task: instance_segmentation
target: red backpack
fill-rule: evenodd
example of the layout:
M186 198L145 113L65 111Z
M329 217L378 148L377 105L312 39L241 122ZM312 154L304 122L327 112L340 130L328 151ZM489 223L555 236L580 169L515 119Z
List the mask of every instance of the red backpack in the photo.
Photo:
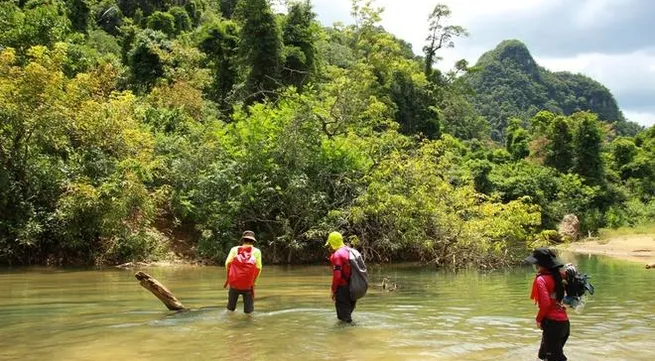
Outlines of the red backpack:
M242 246L237 249L237 254L229 264L228 271L228 283L231 288L242 290L248 290L252 288L259 271L256 266L256 259L252 253L253 248L249 246Z

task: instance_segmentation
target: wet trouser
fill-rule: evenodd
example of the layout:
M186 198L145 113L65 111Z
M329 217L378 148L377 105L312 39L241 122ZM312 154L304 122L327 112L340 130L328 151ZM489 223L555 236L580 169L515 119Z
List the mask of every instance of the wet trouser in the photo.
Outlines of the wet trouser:
M538 357L540 360L555 361L566 361L567 359L563 352L563 348L570 334L570 325L569 321L557 321L546 319L544 319L541 324L543 331L541 345L539 350Z
M239 295L243 295L244 313L252 313L254 310L254 299L252 290L240 290L230 287L228 294L228 300L227 309L231 311L235 311L237 302L238 301Z
M356 305L356 301L351 300L350 295L349 287L347 286L339 286L336 291L335 296L335 306L337 314L338 319L342 321L350 323L352 320L351 315Z

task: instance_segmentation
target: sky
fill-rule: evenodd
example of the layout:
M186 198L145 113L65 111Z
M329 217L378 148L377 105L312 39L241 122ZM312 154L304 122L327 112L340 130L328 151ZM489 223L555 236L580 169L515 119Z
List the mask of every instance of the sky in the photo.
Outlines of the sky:
M420 54L427 35L427 17L438 2L448 5L452 12L449 24L460 25L466 28L471 35L467 38L455 40L455 49L442 50L439 55L444 59L436 66L445 70L452 68L456 60L463 58L474 64L482 53L492 49L504 39L518 39L525 43L538 63L549 70L582 73L600 82L611 90L624 114L628 119L646 126L655 125L655 36L655 1L651 0L438 0L376 0L373 5L384 7L382 26L388 31L413 44L414 52ZM311 0L318 18L325 25L331 25L335 22L351 23L350 0Z

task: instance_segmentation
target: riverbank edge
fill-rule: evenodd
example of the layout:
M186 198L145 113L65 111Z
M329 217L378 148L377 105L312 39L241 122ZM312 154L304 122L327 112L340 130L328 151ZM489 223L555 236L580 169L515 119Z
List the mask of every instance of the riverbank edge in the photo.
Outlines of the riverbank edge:
M583 255L598 255L610 257L617 259L649 265L655 264L655 234L636 234L632 235L624 235L605 238L588 238L581 241L558 245L557 249Z

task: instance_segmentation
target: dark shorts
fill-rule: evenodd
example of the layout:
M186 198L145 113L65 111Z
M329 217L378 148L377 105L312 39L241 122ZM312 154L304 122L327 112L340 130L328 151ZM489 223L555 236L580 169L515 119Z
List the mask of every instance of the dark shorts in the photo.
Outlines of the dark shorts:
M228 300L227 309L231 311L235 311L237 302L239 297L239 295L243 295L244 313L252 313L254 310L254 300L253 295L251 290L242 290L234 289L230 287L228 294Z
M350 292L348 286L339 286L336 291L335 296L335 306L337 314L338 319L348 323L352 322L351 315L356 305L356 301L352 301L350 297Z
M542 320L542 331L543 329L541 345L539 350L538 357L540 360L555 361L566 361L567 359L563 352L563 348L570 334L570 325L569 321L555 321L547 319Z

